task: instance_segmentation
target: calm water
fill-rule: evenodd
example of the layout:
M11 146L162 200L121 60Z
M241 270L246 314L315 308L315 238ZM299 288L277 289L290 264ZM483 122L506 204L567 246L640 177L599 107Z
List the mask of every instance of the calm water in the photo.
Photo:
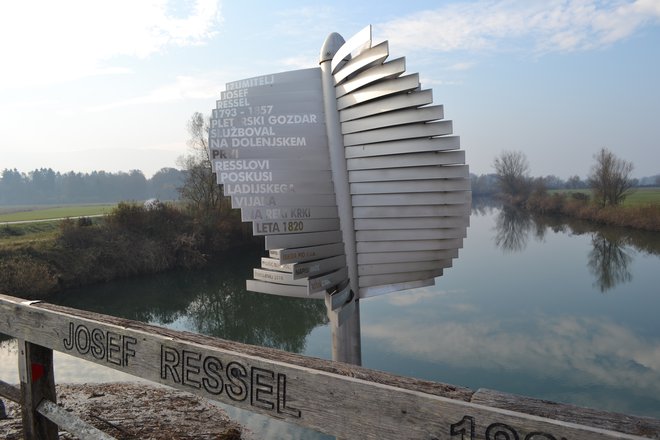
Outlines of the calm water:
M363 363L366 367L478 389L487 388L592 407L660 418L660 234L634 233L612 229L597 229L590 225L534 219L509 211L486 207L473 210L470 228L459 258L432 287L363 300L361 304ZM260 253L247 253L202 271L168 274L83 289L52 299L61 304L249 343L267 346L324 358L331 358L330 334L322 301L288 299L244 291L244 281L258 264ZM131 378L58 354L56 362L56 381L127 380ZM238 411L233 413L265 438L324 438L285 425ZM11 342L0 343L0 379L16 383L15 354Z

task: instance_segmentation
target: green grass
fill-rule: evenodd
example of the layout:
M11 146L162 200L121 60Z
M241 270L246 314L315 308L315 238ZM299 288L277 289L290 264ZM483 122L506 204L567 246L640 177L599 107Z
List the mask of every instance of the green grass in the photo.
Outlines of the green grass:
M660 204L660 187L653 187L649 188L635 188L631 194L626 198L623 205L626 206L633 206L655 204ZM588 189L576 189L574 190L552 190L548 193L564 193L568 194L577 193L583 193L589 195L591 198L592 192Z
M5 222L44 220L71 217L88 216L104 214L108 214L112 209L116 207L116 204L95 204L91 205L76 205L54 206L41 207L35 206L11 207L2 207L0 213L0 223Z

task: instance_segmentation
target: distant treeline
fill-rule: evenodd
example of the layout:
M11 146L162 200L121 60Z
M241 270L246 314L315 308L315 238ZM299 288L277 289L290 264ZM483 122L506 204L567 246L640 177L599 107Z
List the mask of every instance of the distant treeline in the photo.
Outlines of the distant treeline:
M179 198L178 190L183 184L185 172L174 168L162 168L148 180L140 170L113 173L102 171L94 171L90 173L73 172L61 173L48 168L41 168L26 173L13 169L3 169L0 178L0 205L20 205L70 203L98 203L117 202L125 200L143 200L151 198L158 198L162 200L174 200Z
M497 194L499 190L498 183L498 175L494 173L480 175L470 174L471 181L471 185L473 196L493 196ZM549 190L560 189L584 189L589 188L588 182L576 175L565 180L553 175L549 175L542 177L536 178L537 183L542 183L545 188ZM638 179L633 179L633 187L643 187L660 186L660 174L655 176L645 177Z

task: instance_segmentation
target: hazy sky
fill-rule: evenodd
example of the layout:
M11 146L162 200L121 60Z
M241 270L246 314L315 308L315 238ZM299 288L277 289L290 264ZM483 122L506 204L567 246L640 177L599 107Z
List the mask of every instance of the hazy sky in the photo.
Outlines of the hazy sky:
M636 178L660 173L660 0L392 1L333 1L326 6L306 1L243 1L77 0L47 1L22 0L0 3L0 169L16 167L23 172L46 166L59 171L123 170L142 169L148 177L162 167L176 166L176 158L186 152L186 122L195 110L209 115L226 82L263 74L317 66L319 49L328 33L337 31L346 38L372 23L376 41L389 40L392 56L406 56L408 73L420 72L423 87L434 89L435 104L444 104L446 118L452 119L473 173L491 173L493 158L503 150L521 150L527 155L533 175L587 176L594 154L603 146L635 164Z

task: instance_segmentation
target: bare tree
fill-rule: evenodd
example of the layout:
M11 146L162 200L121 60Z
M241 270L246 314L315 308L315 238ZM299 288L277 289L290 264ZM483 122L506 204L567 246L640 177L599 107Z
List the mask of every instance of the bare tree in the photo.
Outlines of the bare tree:
M509 196L513 199L523 199L527 197L530 191L529 164L525 154L519 151L505 151L495 158L493 165L497 175L499 188L502 194Z
M593 191L594 199L602 206L610 205L615 206L623 202L631 190L634 185L634 180L630 177L634 167L632 163L619 158L607 149L603 148L594 157L596 162L592 167L591 172L588 178L589 185Z
M222 189L217 183L215 175L212 171L210 152L208 147L209 119L199 112L195 112L191 117L187 126L190 137L188 144L190 153L178 159L178 164L183 168L185 175L183 186L179 189L182 199L188 203L190 208L200 213L209 213L223 208L223 200Z

